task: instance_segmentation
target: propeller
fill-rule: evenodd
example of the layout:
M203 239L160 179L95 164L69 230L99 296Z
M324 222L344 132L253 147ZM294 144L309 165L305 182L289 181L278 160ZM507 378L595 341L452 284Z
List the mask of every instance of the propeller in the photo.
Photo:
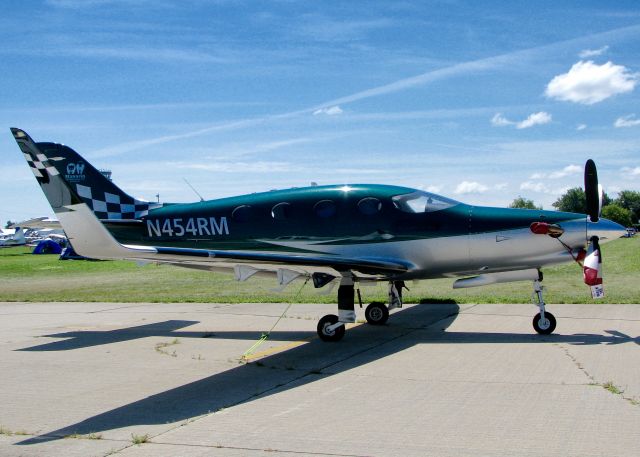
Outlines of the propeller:
M602 202L603 192L602 187L598 182L597 170L595 163L592 159L588 159L585 165L584 177L586 201L587 213L591 222L598 222L602 206Z
M592 235L583 265L583 278L586 285L590 286L591 290L592 298L600 298L604 297L602 266L602 257L599 244L599 238ZM597 223L600 217L602 207L603 191L602 187L598 182L597 171L595 163L592 159L588 159L585 165L584 179L587 213L587 227L589 222L593 223Z

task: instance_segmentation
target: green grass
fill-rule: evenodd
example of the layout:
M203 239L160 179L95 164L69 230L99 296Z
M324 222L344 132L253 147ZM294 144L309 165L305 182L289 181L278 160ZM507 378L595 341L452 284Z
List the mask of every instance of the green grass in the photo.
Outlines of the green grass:
M31 255L29 248L0 248L0 301L77 301L100 302L208 302L212 303L279 302L334 303L337 290L328 295L321 295L309 284L298 294L302 283L296 281L283 292L272 291L277 285L275 279L253 278L245 282L236 282L231 274L213 273L155 264L140 266L128 261L59 261L57 255ZM423 301L455 301L459 303L530 303L532 287L525 282L510 283L477 288L452 290L452 278L406 283L411 290L405 293L405 301L412 303ZM620 239L603 245L606 303L640 303L640 289L636 286L640 273L640 237ZM583 284L581 268L574 263L544 269L545 300L550 303L592 303L588 287ZM386 300L386 286L382 284L374 287L361 287L363 299L366 303Z

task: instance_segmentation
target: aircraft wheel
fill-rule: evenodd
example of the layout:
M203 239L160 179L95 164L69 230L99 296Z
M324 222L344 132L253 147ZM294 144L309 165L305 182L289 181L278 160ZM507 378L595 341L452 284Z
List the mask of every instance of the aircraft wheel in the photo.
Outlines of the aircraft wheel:
M317 326L317 331L318 335L323 341L330 342L338 341L342 339L345 333L345 327L343 324L331 332L328 327L338 322L338 316L334 315L326 315L321 318Z
M367 321L370 325L384 325L387 321L389 317L389 311L384 303L377 302L373 302L366 308L365 313L365 317Z
M535 316L533 320L533 326L536 332L543 335L547 335L552 333L556 327L556 320L554 316L549 312L545 312L545 319L543 320L540 313Z

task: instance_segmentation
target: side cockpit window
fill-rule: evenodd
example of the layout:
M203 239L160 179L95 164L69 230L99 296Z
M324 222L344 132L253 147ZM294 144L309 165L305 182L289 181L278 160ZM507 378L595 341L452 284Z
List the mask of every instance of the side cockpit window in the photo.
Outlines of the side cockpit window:
M422 191L416 191L411 193L399 195L392 198L394 206L401 211L409 213L421 213L439 211L459 204L459 202L437 195Z

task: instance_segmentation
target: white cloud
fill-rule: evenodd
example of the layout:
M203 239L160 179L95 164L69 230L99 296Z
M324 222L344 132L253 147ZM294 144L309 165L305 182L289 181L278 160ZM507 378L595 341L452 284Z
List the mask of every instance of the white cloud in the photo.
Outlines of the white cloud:
M318 109L313 112L313 115L330 115L328 116L338 115L343 113L343 110L339 107L341 106L336 105L336 106L327 107Z
M515 125L517 129L524 129L539 125L545 124L551 122L552 116L545 112L531 113L527 118L521 121L513 121L508 119L501 113L496 113L491 120L492 126L501 127Z
M635 119L635 114L631 114L626 116L620 117L613 123L616 128L631 127L640 125L640 119Z
M600 48L596 49L587 49L583 50L579 53L579 57L582 59L599 56L603 54L608 51L609 47L610 46L606 45Z
M459 183L454 191L455 194L464 194L483 193L488 191L489 187L485 185L478 182L472 181L464 181Z
M628 176L640 176L640 166L638 167L633 167L635 168L629 167L623 167L622 170L623 174L627 175Z
M527 190L539 193L542 193L550 195L561 195L567 191L571 187L565 186L557 188L550 188L545 184L541 182L530 181L526 181L520 184L520 190Z
M554 171L550 173L535 173L531 175L529 179L535 180L546 179L557 179L572 175L581 173L583 169L579 165L571 164L560 170Z
M496 113L491 120L491 124L494 126L499 126L497 127L512 125L516 123L505 118L502 114L503 113Z
M579 131L585 130L587 127L587 125L585 124L579 124L578 126L577 124L576 130Z
M535 192L544 193L548 193L549 189L544 183L540 182L528 181L526 181L520 184L520 190L530 190Z
M552 119L551 115L545 112L537 112L539 113L534 113L530 115L524 120L516 124L516 129L524 129L532 127L536 125L541 125L549 123Z
M557 179L571 175L581 173L583 168L577 165L572 164L565 167L560 171L556 171L549 174L549 179Z
M615 65L610 61L600 66L591 61L580 61L572 66L570 70L566 73L555 76L549 83L545 91L545 95L550 98L589 105L600 102L614 95L632 91L637 83L638 75L630 73L626 67L619 65Z
M433 185L429 185L424 189L428 192L436 193L437 194L441 192L442 188L442 186Z

